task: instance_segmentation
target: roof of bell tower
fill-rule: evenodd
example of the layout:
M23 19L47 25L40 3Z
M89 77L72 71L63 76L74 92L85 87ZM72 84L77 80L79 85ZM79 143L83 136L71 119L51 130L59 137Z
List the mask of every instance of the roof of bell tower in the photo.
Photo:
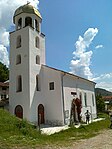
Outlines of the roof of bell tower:
M34 14L41 18L42 20L42 17L40 13L36 8L31 5L27 3L28 4L26 4L22 6L21 6L17 9L16 10L14 14L14 17L22 13L25 13Z

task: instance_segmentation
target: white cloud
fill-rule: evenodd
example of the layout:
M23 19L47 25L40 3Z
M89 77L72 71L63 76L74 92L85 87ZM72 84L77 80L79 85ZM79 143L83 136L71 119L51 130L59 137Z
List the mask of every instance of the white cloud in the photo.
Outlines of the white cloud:
M9 65L9 55L7 49L7 48L2 45L0 45L0 62L4 63L8 68Z
M79 37L75 44L76 49L73 53L73 55L74 55L70 65L71 73L75 74L88 79L97 83L96 86L96 87L103 88L107 90L112 91L112 73L108 73L102 74L94 78L93 79L94 74L92 73L90 68L91 62L91 58L93 53L92 50L88 50L88 49L94 38L97 34L98 33L98 29L97 28L93 29L95 28L90 28L85 32L83 37L79 36ZM103 45L100 44L96 46L95 49L102 48L103 48Z
M98 29L97 28L93 29L95 28L90 28L85 32L83 37L79 36L78 41L76 41L75 46L76 46L76 50L73 53L74 56L72 60L71 61L70 65L71 73L75 74L88 79L92 78L93 75L90 69L91 59L93 52L91 51L87 51L87 47L88 49L89 47L92 42L94 38L97 34L98 33Z
M97 84L96 83L96 88L102 88L112 92L112 82L101 82Z
M13 15L15 11L18 7L27 3L27 0L0 0L0 55L1 53L0 58L0 60L2 63L3 61L6 66L7 64L6 60L4 60L8 55L6 57L6 54L8 54L6 47L9 46L9 30L12 25L13 25L13 20L12 22ZM38 7L39 3L39 0L29 0L33 6ZM4 51L6 52L4 57L1 56Z
M18 7L27 3L27 0L0 0L0 7L1 5L0 10L0 27L2 27L6 28L6 30L10 28L8 27L10 27L12 23L12 19L14 12ZM29 0L29 3L30 1L32 5L36 7L38 6L39 2L38 0Z
M92 79L94 81L98 81L106 79L112 79L112 73L107 73L109 74L102 74L99 76Z
M9 47L9 32L7 32L5 28L1 27L0 28L0 33L1 37L0 40L0 44L2 44L7 47L8 45Z
M98 45L94 48L96 49L103 48L103 45Z
M93 78L92 81L95 81L97 83L96 86L97 87L105 89L109 91L112 91L112 73L104 73L106 74L102 74L97 77Z

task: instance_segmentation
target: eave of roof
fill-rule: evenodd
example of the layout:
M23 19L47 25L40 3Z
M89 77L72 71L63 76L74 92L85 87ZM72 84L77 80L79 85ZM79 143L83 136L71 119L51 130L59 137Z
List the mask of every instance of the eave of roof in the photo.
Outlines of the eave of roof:
M59 71L59 72L67 74L71 76L76 77L79 79L80 79L90 82L94 84L96 84L96 83L90 80L84 78L70 73L65 71L54 68L46 65L42 65L43 67L47 67L47 68L55 70L55 71Z

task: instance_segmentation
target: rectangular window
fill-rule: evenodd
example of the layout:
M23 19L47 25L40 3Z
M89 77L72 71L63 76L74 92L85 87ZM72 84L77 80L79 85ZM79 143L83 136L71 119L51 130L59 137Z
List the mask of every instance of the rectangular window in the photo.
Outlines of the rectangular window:
M21 46L21 36L19 35L16 40L17 40L16 43L16 48L20 48Z
M21 64L21 55L20 54L16 56L16 65Z
M78 94L75 92L71 92L71 96L72 95L74 96Z
M92 101L93 107L95 105L94 100L94 95L92 93Z
M36 37L35 40L35 45L38 49L40 46L40 44L39 37Z
M6 90L7 88L6 87L2 87L2 90Z
M50 82L49 85L49 90L54 90L54 82Z
M16 91L19 92L23 91L22 90L22 76L20 74L17 78L17 87Z
M1 99L6 99L6 95L5 94L1 94Z
M1 95L1 99L3 99L4 95L2 93Z
M40 91L40 82L39 75L37 75L36 78L36 90L39 91Z
M6 95L4 95L4 99L6 99Z
M85 92L84 95L85 107L87 107L87 96Z

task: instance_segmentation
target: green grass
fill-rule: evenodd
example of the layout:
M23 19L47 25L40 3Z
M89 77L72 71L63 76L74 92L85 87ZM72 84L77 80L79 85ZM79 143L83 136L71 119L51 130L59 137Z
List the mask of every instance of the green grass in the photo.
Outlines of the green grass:
M68 146L72 144L73 144L74 141L78 140L92 137L96 135L102 131L103 130L108 128L110 124L108 116L104 114L103 115L101 114L98 116L104 117L107 119L97 122L91 123L90 125L84 126L79 126L81 127L77 129L73 127L72 127L66 130L49 136L45 135L41 135L38 131L38 130L34 128L35 127L31 125L25 120L21 120L15 117L16 116L11 116L7 111L0 109L0 149L10 149L18 147L23 147L28 149L33 148L45 146L47 145L52 146Z

